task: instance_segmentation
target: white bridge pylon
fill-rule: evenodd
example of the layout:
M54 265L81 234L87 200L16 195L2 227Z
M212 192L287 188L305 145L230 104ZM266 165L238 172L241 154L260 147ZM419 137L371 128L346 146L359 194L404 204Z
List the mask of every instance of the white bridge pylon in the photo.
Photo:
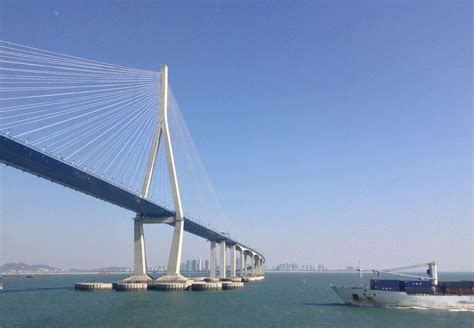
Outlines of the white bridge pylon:
M175 217L153 217L137 215L134 219L134 274L122 281L126 282L145 282L153 280L147 273L146 253L144 233L144 224L163 223L174 223L174 229L166 274L156 281L161 282L186 282L188 279L180 274L180 268L182 253L184 225L184 216L178 179L168 119L168 67L164 65L160 69L161 77L161 99L156 129L154 133L141 193L141 198L147 198L151 188L155 166L161 145L163 146L167 163L168 172L175 210ZM227 263L227 247L231 248L230 271L230 278L236 278L236 249L240 248L240 277L263 275L263 257L253 251L243 248L240 244L226 245L226 240L219 240L220 248L220 279L226 279ZM210 241L211 247L210 261L211 259L210 278L216 279L216 241ZM247 255L249 255L251 272L248 272Z
M187 280L180 273L180 267L183 241L184 221L179 185L176 170L169 126L168 117L168 67L164 65L160 69L161 77L161 97L158 121L153 139L148 161L146 173L141 192L142 198L147 198L153 178L153 174L162 139L166 156L169 176L175 210L175 217L171 218L174 222L174 230L166 274L158 280L173 281ZM146 271L146 256L143 223L162 223L169 222L170 218L144 218L137 216L134 220L134 274L130 277L126 278L125 281L146 281L151 280Z

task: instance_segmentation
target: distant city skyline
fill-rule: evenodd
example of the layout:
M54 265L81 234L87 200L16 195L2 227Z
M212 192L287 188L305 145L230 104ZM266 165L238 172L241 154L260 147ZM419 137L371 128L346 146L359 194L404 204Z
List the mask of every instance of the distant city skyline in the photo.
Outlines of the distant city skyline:
M298 271L307 272L318 272L335 270L340 271L356 271L357 268L352 266L347 266L344 268L329 268L322 264L297 264L293 262L291 263L283 263L265 268L269 271L275 271L294 272ZM210 268L209 261L208 259L202 259L201 258L184 260L181 264L181 272L197 272L208 273ZM70 270L70 269L51 267L45 263L41 264L13 263L3 265L7 267L35 267L35 270L39 272L60 272ZM72 269L73 272L79 270L89 270L122 272L132 272L132 267L124 267L112 266L107 268L76 268ZM148 272L166 272L167 266L163 264L150 264L146 267ZM236 259L236 267L240 268L240 259ZM220 269L218 260L216 263L217 272ZM10 269L3 272L16 272L17 270ZM230 264L227 264L227 271L230 271ZM0 264L0 273L2 268ZM23 270L19 270L20 273Z
M0 266L0 273L45 272L53 273L86 271L115 272L133 272L133 267L125 267L113 266L101 268L72 268L72 269L52 267L46 264L34 264L34 265L23 263L8 263ZM332 271L359 272L359 266L348 265L344 267L329 267L324 264L300 264L291 262L289 263L282 263L270 266L265 266L266 272L325 272ZM181 262L181 271L184 272L208 274L210 268L208 259L192 259ZM147 266L147 272L152 273L163 273L167 271L167 266L163 264L152 264ZM236 259L236 267L240 268L240 260ZM227 264L226 268L227 272L231 270L230 264ZM364 271L371 270L376 268L360 268ZM220 270L219 264L216 260L216 270ZM19 269L12 269L12 267L21 268ZM30 269L22 269L24 267Z
M170 67L170 84L226 215L217 228L257 248L265 255L267 268L286 262L323 264L333 268L355 266L358 259L364 267L384 268L436 261L440 271L474 270L472 198L472 6L470 2L360 2L300 1L298 7L289 2L121 2L40 1L1 2L1 39L34 47L105 62L156 71L163 63ZM17 170L0 165L0 262L44 263L60 268L123 266L133 266L133 213ZM166 225L146 225L145 235L148 263L167 263L172 230ZM209 258L209 243L186 233L183 258Z

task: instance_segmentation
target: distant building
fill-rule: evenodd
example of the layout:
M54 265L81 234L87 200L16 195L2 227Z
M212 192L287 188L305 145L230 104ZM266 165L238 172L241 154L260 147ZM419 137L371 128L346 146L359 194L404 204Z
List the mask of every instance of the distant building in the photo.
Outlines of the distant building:
M197 259L197 268L196 268L198 272L202 271L203 268L202 261L201 259Z
M191 266L191 261L189 260L187 260L186 265L186 270L184 271L190 272L192 267Z
M282 263L284 264L280 264L274 269L277 271L299 271L299 267L297 264L293 263Z

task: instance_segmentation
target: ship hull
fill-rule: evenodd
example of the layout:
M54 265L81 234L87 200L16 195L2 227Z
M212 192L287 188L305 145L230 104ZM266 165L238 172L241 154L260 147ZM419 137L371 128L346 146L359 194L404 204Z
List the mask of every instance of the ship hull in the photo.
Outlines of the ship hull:
M385 307L414 307L440 309L457 309L474 310L474 295L438 295L420 294L414 295L403 292L376 290L372 290L361 287L342 287L332 286L332 288L345 304L360 306Z

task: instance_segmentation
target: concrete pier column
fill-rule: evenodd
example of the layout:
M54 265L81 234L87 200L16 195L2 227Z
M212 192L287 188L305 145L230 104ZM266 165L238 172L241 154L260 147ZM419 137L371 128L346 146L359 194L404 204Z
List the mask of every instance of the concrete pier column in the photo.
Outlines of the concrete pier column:
M146 276L146 261L145 246L144 235L143 224L137 220L134 220L134 276Z
M226 241L224 240L223 239L220 243L220 278L226 278Z
M137 217L134 220L134 271L133 275L126 278L121 281L126 282L145 282L152 279L147 275L146 256L145 248L144 233L143 224Z
M244 276L247 276L248 274L248 266L247 261L248 255L246 252L244 255Z
M255 268L256 270L256 264L255 266L256 262L255 264L256 261L255 256L256 255L252 254L251 265L252 265L251 270L251 275L255 275L256 271Z
M236 276L236 246L234 245L232 246L231 247L231 254L230 259L231 263L230 264L230 276L231 278L235 278Z
M210 244L210 278L216 278L216 243L215 241L211 241Z
M244 257L242 247L240 250L240 276L243 277L244 275Z

